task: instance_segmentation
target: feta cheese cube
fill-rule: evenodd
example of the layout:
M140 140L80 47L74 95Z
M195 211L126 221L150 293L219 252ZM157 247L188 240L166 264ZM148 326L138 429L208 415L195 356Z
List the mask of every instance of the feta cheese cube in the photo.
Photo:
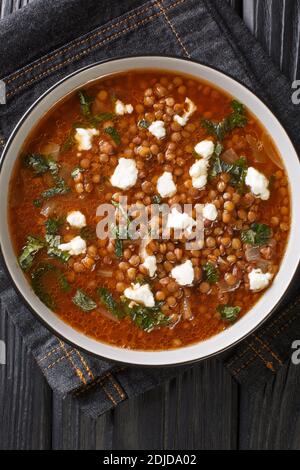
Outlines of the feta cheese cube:
M161 197L165 198L166 197L171 197L176 193L177 189L177 188L173 180L172 174L169 172L165 172L158 178L157 183L157 190Z
M166 131L164 121L157 120L159 121L155 121L149 126L148 131L158 139L161 139L165 137L166 135Z
M156 258L153 254L152 256L146 256L146 257L143 263L143 266L148 270L150 278L151 277L153 277L156 272L157 268Z
M209 161L205 159L202 159L197 161L190 167L189 173L192 178L192 183L193 187L200 190L205 188L203 187L205 187L207 183L207 179L208 171Z
M79 236L74 237L70 242L58 245L58 249L69 252L70 255L75 255L75 256L86 253L86 241Z
M213 142L209 140L204 140L200 142L194 147L195 152L200 156L205 159L209 159L213 154L214 152L215 146Z
M190 285L193 283L194 277L194 271L192 263L190 260L188 260L182 264L175 267L171 270L171 276L175 279L178 284L182 286L186 285Z
M186 213L182 213L177 210L177 208L173 208L171 212L168 216L167 224L167 228L170 228L186 230L190 233L192 232L192 228L196 225L196 221L190 216Z
M187 123L188 121L191 116L197 109L196 105L187 97L186 96L185 102L187 106L187 108L182 117L176 114L173 119L174 119L175 123L176 121L180 126L184 127Z
M86 226L86 218L84 214L83 214L79 211L73 211L68 214L66 219L69 224L73 227L78 228L82 228Z
M116 100L115 107L115 113L118 115L131 114L133 111L133 106L130 104L125 104L120 100Z
M110 180L112 186L117 187L124 190L128 189L132 187L136 184L138 173L135 160L132 159L120 158L112 176Z
M257 197L262 199L263 200L268 200L270 196L270 192L268 188L269 186L269 180L261 173L254 168L253 167L249 167L247 171L247 174L245 180L246 185L250 186L251 192Z
M155 303L154 297L152 292L151 292L149 284L145 284L141 285L138 283L136 284L132 284L132 287L126 288L124 292L125 297L138 303L140 303L146 306L147 307L154 307Z
M255 292L258 292L266 288L269 284L272 278L272 274L268 273L263 273L261 269L254 269L249 273L250 289L251 290Z
M211 203L208 203L204 205L203 212L203 217L208 220L213 221L215 221L218 215L218 213L215 205Z
M92 140L93 136L99 135L99 131L97 129L91 128L76 128L76 132L74 137L76 142L77 142L78 148L79 151L90 150L92 147Z

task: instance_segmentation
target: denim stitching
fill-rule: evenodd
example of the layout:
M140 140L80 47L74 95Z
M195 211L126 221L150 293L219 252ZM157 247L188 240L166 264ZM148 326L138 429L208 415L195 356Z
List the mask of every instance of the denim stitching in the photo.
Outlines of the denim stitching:
M162 13L172 32L175 36L185 55L189 58L191 58L191 57L180 36L178 32L168 16L164 7L162 3L164 1L157 0L156 4L160 9Z
M71 57L64 62L58 63L55 69L54 67L48 69L43 73L35 77L21 86L17 87L7 94L7 97L11 96L18 91L23 88L28 84L30 85L35 80L43 77L47 72L51 72L70 62L74 59L80 58L92 50L118 37L124 33L130 31L138 26L143 24L163 14L163 12L158 12L127 28L122 29L114 34L96 43L88 48L83 50L76 55ZM76 45L80 45L86 43L94 37L108 31L133 18L140 15L155 5L151 3L148 7L141 11L125 18L118 23L110 26L81 41L71 45L68 49L58 51L50 57L43 59L21 71L17 75L7 79L6 82L8 84L14 81L18 78L42 64L47 63L67 51L73 49ZM177 0L176 2L168 6L165 10L169 10L186 1L187 0Z

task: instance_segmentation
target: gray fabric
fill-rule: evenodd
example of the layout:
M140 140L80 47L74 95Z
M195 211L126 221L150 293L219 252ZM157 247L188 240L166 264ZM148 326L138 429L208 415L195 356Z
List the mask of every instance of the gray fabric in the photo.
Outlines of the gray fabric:
M221 0L194 0L134 1L120 2L116 0L55 0L49 2L37 1L1 23L0 34L0 46L1 74L7 85L8 99L7 105L0 107L0 134L6 139L22 114L37 97L60 78L81 67L99 60L117 56L150 53L177 55L202 61L223 70L244 83L261 96L280 118L289 130L296 146L300 147L300 126L299 111L291 102L291 86L273 65L233 11ZM17 296L3 270L0 270L1 312L7 312L20 330L52 388L62 394L72 393L83 409L94 416L101 414L125 399L142 392L181 372L183 367L156 369L124 367L104 361L78 351L54 336L30 313ZM299 310L295 290L291 290L282 306L263 327L236 348L223 355L222 359L233 375L241 382L257 387L279 368L287 358L292 340L300 331Z

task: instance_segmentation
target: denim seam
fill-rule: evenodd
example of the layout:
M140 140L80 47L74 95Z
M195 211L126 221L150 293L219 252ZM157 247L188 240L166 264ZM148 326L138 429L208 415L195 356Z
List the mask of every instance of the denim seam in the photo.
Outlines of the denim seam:
M172 32L175 36L179 44L185 55L189 58L191 58L191 57L179 34L174 25L171 21L166 12L166 10L164 6L163 5L163 0L157 0L156 5L158 6L162 13L164 17Z
M39 79L50 73L60 69L65 65L71 63L75 60L79 59L100 46L117 38L127 32L134 30L138 27L164 14L163 11L159 11L127 27L120 30L85 49L63 61L51 67L35 77L11 90L7 95L7 97L12 96L22 89ZM7 85L20 76L29 72L34 68L42 64L41 61L26 69L20 72L18 77L9 78L5 81ZM187 0L177 0L176 2L168 6L166 10L174 8L178 5L185 2ZM54 58L63 54L65 52L60 50L55 53L55 56L45 59L44 62L50 62ZM137 13L132 16L128 16L119 23L120 24L129 20L138 15ZM115 24L101 31L98 35L113 28L119 24ZM91 38L90 36L83 41L83 43L88 42ZM158 6L155 4L151 4L151 7ZM139 13L141 15L146 9ZM71 50L74 46L70 46ZM147 9L150 9L150 4Z
M264 332L268 331L274 326L282 319L289 314L292 309L300 303L300 299L298 299L291 305L280 315L279 315L268 325L264 328ZM249 344L244 350L239 353L239 355L235 355L227 365L229 367L231 367L234 363L240 359L249 351L250 347ZM298 314L295 314L283 327L279 328L276 333L273 334L273 338L278 335L278 334L289 326L298 316ZM254 360L255 359L255 355L253 359Z

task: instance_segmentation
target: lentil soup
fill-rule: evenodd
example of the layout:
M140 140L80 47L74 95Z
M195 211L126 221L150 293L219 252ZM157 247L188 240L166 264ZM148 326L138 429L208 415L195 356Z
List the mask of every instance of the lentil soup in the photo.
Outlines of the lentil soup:
M219 89L193 77L156 70L139 70L105 77L70 95L50 110L26 141L10 182L9 215L11 235L20 264L37 296L62 319L76 329L100 341L125 348L148 350L158 350L176 348L204 340L222 331L247 313L271 284L280 266L287 242L290 225L290 201L288 181L282 161L271 139L260 122L240 103ZM96 227L101 218L96 209L103 203L113 204L117 219L122 216L123 207L120 202L122 195L127 197L128 205L135 204L149 211L152 205L192 205L191 215L173 208L168 217L169 238L134 240L120 233L118 226L110 227L110 237L97 238ZM193 250L186 249L186 232L179 238L175 238L175 229L192 229L195 223L195 210L200 203L203 209L204 237Z

